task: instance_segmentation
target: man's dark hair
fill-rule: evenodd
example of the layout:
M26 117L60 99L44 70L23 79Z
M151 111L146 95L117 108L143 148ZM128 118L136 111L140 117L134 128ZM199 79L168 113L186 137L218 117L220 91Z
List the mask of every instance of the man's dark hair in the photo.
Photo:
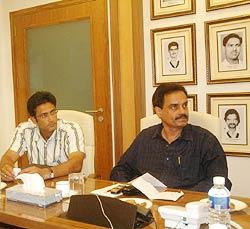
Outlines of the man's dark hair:
M164 100L164 96L170 94L174 92L181 91L187 96L187 92L185 88L183 86L176 83L165 83L158 86L158 87L154 93L152 99L153 108L154 107L158 107L163 108Z
M27 108L29 115L34 117L36 114L36 108L40 105L48 102L53 104L56 108L56 98L52 93L45 91L39 91L35 93L28 99L27 106Z
M226 121L227 121L227 117L232 114L235 114L238 121L238 125L240 122L240 117L238 111L234 109L229 109L225 112L224 119Z
M242 42L242 39L238 34L234 33L231 33L229 34L223 38L223 46L226 46L227 43L230 38L235 38L239 39L240 43L241 46Z
M178 50L179 46L180 45L176 42L170 42L168 45L168 49L169 51L172 46L176 46Z

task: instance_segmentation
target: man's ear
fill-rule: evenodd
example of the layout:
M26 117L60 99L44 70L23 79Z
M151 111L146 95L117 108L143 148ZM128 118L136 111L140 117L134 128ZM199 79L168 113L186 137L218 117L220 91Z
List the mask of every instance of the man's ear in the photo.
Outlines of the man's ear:
M160 119L162 114L162 109L160 107L156 106L157 107L154 107L155 112Z
M34 124L37 124L37 120L36 120L35 116L31 116L30 118Z

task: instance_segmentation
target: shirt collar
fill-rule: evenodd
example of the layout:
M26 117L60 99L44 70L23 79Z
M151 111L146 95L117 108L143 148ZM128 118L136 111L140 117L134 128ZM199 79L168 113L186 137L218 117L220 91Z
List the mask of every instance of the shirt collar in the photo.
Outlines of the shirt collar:
M35 126L36 126L34 140L38 141L40 139L44 142L46 143L45 139L43 138L37 125L32 122L33 121L29 119L30 122ZM57 133L59 129L62 124L62 120L60 119L58 119L57 122L57 127L54 131L50 137L47 141L48 142L52 140L50 139L54 139L56 137L57 139Z
M163 127L162 123L159 124L158 125L157 123L156 128L152 136L152 139L159 137L162 137L161 132L163 128Z
M180 137L180 139L183 139L189 141L193 141L192 129L192 125L190 124L186 125L183 129Z
M192 130L192 126L191 124L187 124L183 129L180 137L178 138L181 139L188 141L193 141ZM152 140L154 138L160 137L162 138L162 137L161 133L163 128L162 122L161 124L156 125L156 127L155 131L152 136Z

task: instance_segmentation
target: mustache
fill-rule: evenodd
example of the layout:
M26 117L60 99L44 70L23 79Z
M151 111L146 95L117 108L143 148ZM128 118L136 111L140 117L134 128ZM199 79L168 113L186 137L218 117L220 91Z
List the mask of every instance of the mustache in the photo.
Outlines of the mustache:
M181 115L176 117L175 120L181 119L184 118L188 119L188 115L184 114Z

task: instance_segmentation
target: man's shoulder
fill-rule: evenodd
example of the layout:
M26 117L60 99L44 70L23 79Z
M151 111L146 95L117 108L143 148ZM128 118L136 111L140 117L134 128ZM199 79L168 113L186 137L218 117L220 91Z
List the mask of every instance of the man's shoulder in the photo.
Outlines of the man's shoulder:
M216 139L215 135L208 130L200 126L189 124L188 123L188 127L193 136L193 137L198 138L206 138L206 139L210 138L214 138L215 137Z
M162 123L158 124L148 127L144 129L140 132L139 136L144 137L149 136L147 137L152 137L156 135L158 132L159 134L162 128L162 124L160 124Z
M58 119L58 129L61 130L66 131L75 130L79 128L80 128L79 124L73 121L69 121L62 119Z
M188 124L188 125L192 131L199 133L211 134L212 133L208 130L200 126L191 124Z
M30 119L28 121L22 122L18 124L17 128L20 129L33 129L37 127Z

